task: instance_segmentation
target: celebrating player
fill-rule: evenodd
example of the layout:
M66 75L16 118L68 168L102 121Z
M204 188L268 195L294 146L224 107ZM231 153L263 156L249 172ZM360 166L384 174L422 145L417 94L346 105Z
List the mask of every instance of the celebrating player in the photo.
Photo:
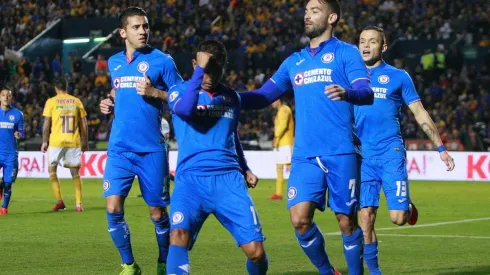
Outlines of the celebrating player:
M80 178L79 171L81 163L81 153L87 150L88 136L88 129L86 117L86 112L81 101L75 97L67 94L67 80L63 77L56 77L53 82L57 96L48 99L45 105L43 113L44 118L43 129L43 142L41 148L42 153L48 151L48 168L52 190L58 202L52 208L53 211L63 210L66 208L61 195L60 186L60 182L57 176L57 167L62 159L64 167L69 168L75 189L76 211L83 212L82 199L82 182Z
M169 92L169 106L172 111L173 123L179 147L179 151L175 185L172 196L170 245L168 259L168 274L184 275L189 273L189 260L188 253L192 240L198 233L209 214L213 214L233 236L248 258L246 265L249 274L267 274L268 263L263 244L264 239L255 206L247 190L247 185L252 188L256 186L258 179L247 166L239 140L237 130L241 105L239 95L231 89L220 84L227 60L226 50L222 44L216 41L209 40L198 44L197 60L192 60L195 69L191 79L183 84L171 88Z
M304 19L306 33L310 38L310 44L303 50L288 57L269 81L256 92L249 92L242 95L243 108L261 108L271 103L293 86L296 110L296 129L291 171L288 183L288 206L292 223L300 245L313 264L318 268L320 274L335 274L327 255L323 235L313 220L315 208L324 211L326 204L326 191L328 190L328 205L336 215L343 240L344 252L347 262L349 274L363 274L362 250L363 234L357 223L359 171L359 162L356 154L353 104L373 104L373 92L370 87L366 68L357 48L339 40L332 36L333 30L342 15L339 0L309 0L306 6Z
M276 168L277 172L276 189L275 193L269 198L273 200L278 200L282 199L282 192L284 180L284 167L290 168L291 162L292 147L294 143L294 121L291 109L286 105L285 105L281 99L277 99L272 105L273 108L277 109L277 113L274 122L274 136L273 145L276 156Z
M0 212L0 216L7 215L12 192L12 184L15 182L18 170L18 149L17 140L23 138L24 138L23 115L19 110L11 106L12 98L12 93L10 89L6 87L0 87L0 105L1 109L0 114L0 166L3 170L3 177L1 182L0 180L0 199L4 199Z
M441 159L446 165L448 171L454 170L454 161L445 148L438 133L436 126L423 106L408 73L387 64L383 61L383 54L387 49L386 39L382 28L372 26L366 28L361 32L359 46L364 62L368 68L375 96L374 104L370 106L355 106L355 115L357 132L362 143L363 162L361 168L360 220L364 233L365 246L364 253L364 258L372 275L381 273L378 263L378 246L374 226L377 209L379 205L380 188L382 187L387 201L391 221L398 225L403 225L407 222L412 225L416 223L418 216L418 212L415 206L411 203L406 165L406 153L400 127L401 106L404 102L413 113L419 125L438 148Z
M138 176L141 193L149 208L151 219L154 223L159 252L157 267L157 275L165 274L165 264L168 252L169 222L166 207L169 203L169 178L166 142L160 130L163 108L163 102L168 94L164 91L169 87L182 83L182 79L177 70L172 58L168 55L148 46L149 24L145 11L137 7L130 7L120 14L120 35L125 40L126 50L111 57L108 63L113 90L111 94L115 100L107 99L100 103L101 112L108 114L114 106L115 117L109 142L108 156L103 183L107 212L108 230L121 256L123 270L121 274L141 274L141 270L134 260L131 245L129 229L124 217L124 202L131 188L134 178Z

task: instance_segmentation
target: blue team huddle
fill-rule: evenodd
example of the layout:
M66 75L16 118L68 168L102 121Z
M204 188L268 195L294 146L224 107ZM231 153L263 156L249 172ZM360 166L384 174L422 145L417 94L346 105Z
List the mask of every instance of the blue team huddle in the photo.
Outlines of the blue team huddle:
M103 180L103 191L106 202L108 231L121 257L123 274L142 274L132 251L130 230L124 216L124 204L136 176L153 224L159 252L156 269L158 275L168 274L183 275L191 273L189 254L207 217L211 214L228 230L247 257L245 267L249 275L267 274L270 254L265 253L265 240L257 209L247 189L257 187L258 179L248 166L237 132L241 110L263 109L290 90L294 90L296 127L287 205L299 245L320 274L334 275L339 273L330 262L325 246L324 236L313 219L315 211L330 208L338 220L349 274L364 274L364 261L372 274L381 274L378 262L378 247L374 230L374 219L382 188L386 195L391 219L395 224L416 223L418 213L410 197L405 159L406 153L399 127L401 106L405 104L417 112L417 120L436 145L449 170L454 169L454 163L442 144L432 121L421 105L412 81L406 72L384 63L382 53L386 50L383 30L375 27L366 28L361 35L359 48L333 37L334 28L342 16L338 0L309 0L305 8L305 31L311 41L306 48L289 56L270 79L258 90L239 93L220 83L228 60L226 49L220 42L212 40L201 42L193 59L194 73L188 81L183 81L171 57L147 44L150 30L145 11L137 7L129 7L120 15L120 35L125 40L126 49L110 58L108 64L113 89L111 96L101 102L101 112L115 114L108 147L108 157ZM0 164L4 169L3 188L5 196L3 208L7 209L17 167L17 139L22 136L22 113L8 105L8 88L1 91L2 109L0 113ZM174 190L169 192L168 146L160 130L163 109L168 102L179 150Z

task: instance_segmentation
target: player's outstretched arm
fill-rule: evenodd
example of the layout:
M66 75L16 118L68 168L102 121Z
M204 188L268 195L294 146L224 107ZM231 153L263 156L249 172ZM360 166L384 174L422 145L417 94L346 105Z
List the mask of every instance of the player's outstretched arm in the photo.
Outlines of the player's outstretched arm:
M453 158L449 155L445 148L438 132L438 130L434 123L429 114L425 109L420 101L415 101L408 105L410 109L414 115L417 122L432 142L437 146L440 153L441 160L446 164L448 172L454 170L455 164Z
M42 134L43 142L41 148L41 150L43 153L47 151L48 147L49 138L50 134L51 124L51 117L49 117L45 116L44 119L42 130Z
M291 59L287 58L280 66L276 72L262 87L257 90L246 92L240 93L242 104L242 109L262 109L268 106L281 97L288 89L292 88L291 81L289 75L289 64Z
M281 89L274 83L272 79L266 82L262 87L256 90L245 92L239 93L241 99L242 105L242 109L255 110L261 109L265 108L281 97L286 91Z
M344 88L338 85L329 85L325 87L325 93L331 100L336 101L343 100L356 105L372 105L374 102L374 93L370 86L369 80L365 79L358 79L351 84L352 88Z

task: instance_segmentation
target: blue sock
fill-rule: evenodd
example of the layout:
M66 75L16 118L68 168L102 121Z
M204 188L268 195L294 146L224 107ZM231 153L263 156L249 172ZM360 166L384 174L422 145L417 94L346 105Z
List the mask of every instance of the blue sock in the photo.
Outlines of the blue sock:
M189 262L188 249L185 247L174 245L170 245L168 255L166 268L167 270L167 274L186 275L190 273L190 266Z
M108 230L111 236L114 243L120 254L123 264L132 264L134 261L131 245L129 228L124 218L124 212L119 212L111 213L107 212Z
M247 259L246 263L246 267L249 275L263 275L267 274L268 266L268 259L267 254L262 261L258 263L254 263L252 260L248 259Z
M316 225L317 224L313 223L309 231L308 231L302 235L296 232L296 236L301 247L312 263L316 266L319 271L321 275L333 275L332 268L327 255L325 248L325 243L323 235Z
M169 230L170 226L169 219L168 215L162 213L162 216L160 220L156 221L152 219L151 218L152 221L155 225L155 232L158 245L159 249L159 253L158 262L162 263L166 263L167 261L168 252L169 246Z
M351 235L349 236L342 235L343 242L344 248L344 254L347 262L348 270L348 274L354 275L358 275L363 274L363 257L362 259L363 253L363 233L360 227Z
M378 259L378 243L377 241L370 244L365 244L364 247L364 259L368 267L370 275L380 275L382 274L379 268Z
M3 203L2 207L4 208L8 208L11 196L12 191L11 186L12 188L12 184L10 183L4 183L4 196Z

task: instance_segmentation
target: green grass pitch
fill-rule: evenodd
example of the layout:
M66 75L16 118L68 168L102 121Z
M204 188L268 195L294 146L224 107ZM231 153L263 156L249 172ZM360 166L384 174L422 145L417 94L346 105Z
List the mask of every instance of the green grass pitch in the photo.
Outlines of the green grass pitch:
M53 213L49 211L55 202L47 179L18 179L13 188L13 194L8 216L0 217L0 274L46 274L53 275L100 274L107 275L120 273L119 257L107 231L101 180L84 180L84 213L74 212L74 193L71 180L62 180L62 190L67 208L64 212ZM411 194L419 210L418 227L405 226L402 230L391 224L384 201L378 212L377 226L379 237L380 264L384 274L418 274L459 275L490 274L490 184L467 182L411 182ZM255 201L266 238L265 246L270 260L269 274L291 274L302 275L317 274L315 269L303 253L296 241L285 206L286 201L270 201L266 199L274 191L274 180L262 180L257 188L250 191ZM206 223L190 256L193 274L245 274L245 257L232 238L212 216ZM127 201L125 212L130 228L135 258L142 268L144 274L156 274L157 247L153 227L143 200L136 197L139 191L136 185ZM342 273L347 274L340 236L332 234L326 236L327 250L331 261ZM338 231L333 214L327 210L323 213L317 212L315 220L325 234Z

